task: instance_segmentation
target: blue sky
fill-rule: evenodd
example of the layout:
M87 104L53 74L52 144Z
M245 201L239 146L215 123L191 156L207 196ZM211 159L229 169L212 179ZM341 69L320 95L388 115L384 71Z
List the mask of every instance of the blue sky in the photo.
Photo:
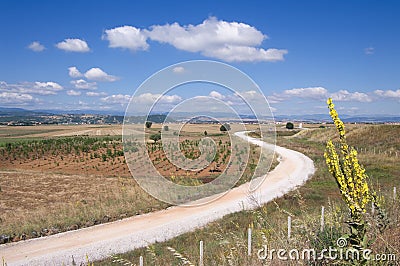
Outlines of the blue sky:
M400 102L400 1L253 1L246 3L239 1L0 1L2 33L0 44L0 107L20 107L28 109L63 109L67 110L86 109L123 111L137 87L153 73L170 65L188 60L207 59L228 63L249 75L258 85L269 101L275 114L306 114L327 113L325 101L328 96L333 98L342 114L383 114L398 115ZM197 90L189 89L186 94L171 98L171 106L179 101L198 94ZM213 91L223 93L211 87L201 94L216 95Z

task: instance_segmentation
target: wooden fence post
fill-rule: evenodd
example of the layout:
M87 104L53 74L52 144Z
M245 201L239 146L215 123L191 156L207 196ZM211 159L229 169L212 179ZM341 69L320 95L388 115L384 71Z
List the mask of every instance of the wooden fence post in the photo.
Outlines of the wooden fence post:
M251 256L252 248L252 230L249 226L248 231L248 256Z
M204 252L203 241L200 241L199 246L199 251L200 255L199 262L199 266L204 266L203 255Z
M320 231L323 232L324 230L324 206L322 206L321 209L321 221L320 219L321 223L320 226L321 224Z

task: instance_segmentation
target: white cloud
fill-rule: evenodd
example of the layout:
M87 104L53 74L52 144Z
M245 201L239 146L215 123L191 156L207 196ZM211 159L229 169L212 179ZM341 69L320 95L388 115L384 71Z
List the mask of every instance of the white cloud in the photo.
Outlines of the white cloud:
M98 68L92 68L88 70L84 75L87 79L92 80L104 82L113 82L119 79L118 77L110 75L103 71L102 69Z
M186 70L182 67L180 66L176 67L174 67L173 70L174 73L182 73Z
M73 78L78 78L83 76L83 74L74 66L72 67L70 67L68 68L69 72L69 76Z
M28 94L33 93L31 94L49 95L53 95L57 93L59 91L64 90L62 86L55 82L25 82L14 84L9 84L3 81L1 82L0 83L0 91L11 92L23 94Z
M284 56L289 51L282 49L274 49L276 48L264 49L259 47L262 43L268 37L254 27L244 23L223 21L211 16L198 25L181 25L177 23L151 26L149 30L145 29L140 29L130 26L124 26L106 30L102 38L109 41L109 47L116 48L116 47L125 48L135 51L148 49L147 39L172 45L177 49L192 52L199 52L205 56L219 59L230 62L234 61L243 62L266 61L280 61L284 60Z
M31 91L32 93L45 94L43 95L52 94L57 94L55 93L63 89L63 87L57 83L55 82L35 82L33 86L33 87L35 90ZM36 92L34 91L36 90Z
M124 26L115 28L106 30L101 39L109 40L109 47L114 48L124 48L128 49L132 51L141 50L147 50L149 45L146 43L147 37L142 30L131 26Z
M371 102L372 100L372 98L368 95L366 93L358 92L350 92L346 90L340 90L340 91L333 93L329 96L335 101L348 101L367 102Z
M33 42L27 47L31 50L35 52L40 52L44 50L45 48L45 46L41 44L39 43L41 42L35 41Z
M145 93L140 95L132 98L132 102L142 104L149 104L156 103L156 102L160 104L174 104L178 103L183 100L180 96L176 95L165 95L148 93Z
M130 102L131 96L130 95L116 94L117 95L112 95L102 98L101 97L101 102L102 101L109 104L126 104Z
M104 92L96 92L88 91L90 92L86 92L86 95L90 97L106 96L108 94Z
M270 49L265 50L265 49L246 46L230 46L229 45L219 48L206 50L202 53L206 56L212 57L226 61L231 62L235 61L240 62L249 61L253 62L260 61L268 61L272 62L277 61L284 61L284 55L288 53L288 50Z
M326 88L322 87L307 87L305 88L297 88L285 90L281 93L276 93L272 95L267 97L270 103L278 103L283 101L292 97L315 100L326 100L329 96L335 101L344 101L367 102L372 102L372 97L366 93L360 92L350 92L347 90L340 90L336 92L329 92Z
M279 103L283 101L284 101L284 99L281 95L275 94L274 95L266 96L267 100L268 100L269 104Z
M318 99L326 98L328 92L327 89L326 89L322 87L309 87L305 88L296 88L288 90L283 91L283 95L293 97L307 98Z
M374 93L380 97L385 98L399 99L400 101L400 89L399 89L395 91L391 90L375 90Z
M209 94L209 96L214 98L219 99L221 100L225 98L225 96L220 93L216 91L211 91Z
M67 90L67 95L72 96L77 96L81 95L81 92L80 91L70 90L68 92Z
M283 60L283 55L287 53L287 50L270 49L266 50L261 48L257 48L267 36L255 28L245 23L231 22L227 22L222 20L218 20L214 17L210 17L198 25L190 25L182 26L177 23L151 26L151 30L146 31L150 39L163 43L168 43L178 49L191 52L199 52L208 57L212 57L231 62L234 61L278 61Z
M182 26L177 23L162 25L158 25L152 26L150 31L147 31L148 36L153 40L165 43L168 43L179 49L192 52L198 52L206 50L212 47L220 47L228 44L234 46L253 46L260 45L267 36L262 33L253 27L243 23L220 21L213 17L207 19L200 24L196 25L192 25Z
M59 49L70 52L88 52L91 50L86 42L86 41L79 39L65 39L65 40L56 44L56 47Z
M81 79L77 80L73 80L69 82L77 89L96 89L97 87L97 83L95 82L87 82L86 80Z
M8 104L14 105L12 104L22 105L37 101L34 97L28 94L12 92L0 92L0 100L2 104L5 104L10 105Z
M365 54L370 55L374 54L374 48L373 47L369 47L364 49Z

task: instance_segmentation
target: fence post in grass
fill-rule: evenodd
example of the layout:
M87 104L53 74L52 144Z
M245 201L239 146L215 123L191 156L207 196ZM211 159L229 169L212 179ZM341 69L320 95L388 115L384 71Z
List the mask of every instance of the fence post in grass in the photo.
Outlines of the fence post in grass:
M248 231L248 256L251 256L252 246L252 230L249 226Z
M291 237L291 216L288 216L288 220L287 235L289 241Z
M320 226L321 224L320 231L323 232L324 230L324 206L322 206L321 209L321 215Z
M397 197L396 193L397 195L396 187L393 187L393 198L395 201Z
M375 206L373 200L371 203L371 215L373 216L375 212Z
M143 266L143 256L140 256L139 261L139 265L142 266Z
M204 266L203 257L203 251L204 253L203 245L203 241L200 241L199 246L199 251L200 255L199 262L199 266Z

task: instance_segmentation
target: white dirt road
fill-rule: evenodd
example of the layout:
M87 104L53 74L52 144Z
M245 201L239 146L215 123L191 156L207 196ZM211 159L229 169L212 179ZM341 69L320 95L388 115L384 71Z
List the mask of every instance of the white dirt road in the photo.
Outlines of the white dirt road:
M105 258L111 254L126 252L138 248L143 247L155 242L161 242L203 226L210 222L221 218L225 215L247 209L257 208L254 199L260 204L265 203L283 195L289 191L303 184L314 172L314 165L311 159L298 152L277 146L275 150L280 156L280 163L274 170L267 174L265 181L250 196L249 185L245 184L231 190L222 197L210 203L194 207L172 207L168 209L82 229L15 243L0 245L0 258L4 258L8 266L17 265L71 265L73 257L77 265L86 262L86 255L91 261ZM254 144L270 149L275 147L259 140L246 136L245 132L239 132L235 134Z

